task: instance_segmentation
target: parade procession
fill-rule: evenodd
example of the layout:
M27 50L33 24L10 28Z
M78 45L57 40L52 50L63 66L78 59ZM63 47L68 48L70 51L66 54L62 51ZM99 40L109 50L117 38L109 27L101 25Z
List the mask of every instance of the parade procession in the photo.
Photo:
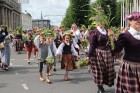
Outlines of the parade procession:
M140 0L41 0L0 0L0 93L69 93L140 93Z

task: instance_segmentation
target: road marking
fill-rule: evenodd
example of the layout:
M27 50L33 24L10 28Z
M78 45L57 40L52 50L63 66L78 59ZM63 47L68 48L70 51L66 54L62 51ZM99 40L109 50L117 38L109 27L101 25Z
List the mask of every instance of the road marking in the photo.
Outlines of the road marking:
M29 59L25 59L23 60L27 60ZM33 60L35 59L31 59L29 60Z
M26 85L28 84L22 84L22 85L25 90L29 90L28 86Z
M12 65L14 64L10 63L11 66L14 66Z
M23 65L14 65L11 63L9 64L13 67L23 67Z
M10 59L12 61L16 59Z
M23 65L12 65L15 67L23 67Z
M18 75L18 72L15 72L16 75Z

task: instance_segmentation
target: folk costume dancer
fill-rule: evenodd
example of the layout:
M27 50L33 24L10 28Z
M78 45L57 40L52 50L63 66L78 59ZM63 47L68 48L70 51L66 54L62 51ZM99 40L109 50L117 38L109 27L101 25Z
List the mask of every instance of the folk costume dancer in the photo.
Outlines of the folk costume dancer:
M62 55L61 69L65 69L65 73L64 78L65 81L70 80L70 78L68 76L69 71L72 71L74 68L74 64L73 55L77 56L78 57L79 57L77 52L76 51L72 42L71 41L71 35L69 34L65 34L63 37L63 43L61 43L61 44L58 48L56 52L56 56L58 56Z
M91 65L93 76L94 81L97 85L98 89L97 93L104 93L105 91L103 87L104 84L109 86L110 87L114 85L115 74L114 63L113 57L111 51L110 44L108 44L108 38L109 40L108 31L105 29L104 24L102 21L99 21L97 26L97 30L96 28L91 35L90 40L90 46L88 55L87 60L88 63L90 58Z
M27 40L26 40L24 45L26 50L27 56L28 64L30 64L31 52L32 52L33 44L32 35L29 33L27 33Z
M48 44L47 44L45 39L46 39L44 35L41 33L38 38L40 39L36 39L37 41L36 42L38 43L36 43L39 53L38 57L39 67L40 79L39 77L40 81L44 81L43 76L43 72L42 74L43 68L44 63L46 65L48 65L46 63L46 59L48 55ZM47 83L51 84L52 82L49 78L49 74L46 70L46 79ZM48 66L46 66L46 67L47 67Z
M115 93L140 93L140 13L136 12L134 12L132 13L126 17L126 20L128 20L130 25L130 29L120 34L118 39L115 45L114 53L116 53L121 52L124 47L124 55L122 61L121 61L119 70L117 80L116 88ZM111 32L110 35L113 35Z

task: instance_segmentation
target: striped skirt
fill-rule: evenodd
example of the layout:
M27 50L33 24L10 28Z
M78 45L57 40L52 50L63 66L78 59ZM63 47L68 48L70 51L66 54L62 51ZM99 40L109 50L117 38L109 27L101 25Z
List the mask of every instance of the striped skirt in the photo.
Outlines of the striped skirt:
M102 85L104 84L109 86L110 88L113 84L114 86L114 80L116 76L115 70L114 67L114 61L111 53L110 50L106 51L104 50L96 49L96 58L91 58L91 65L93 74L93 78L96 84L98 85Z
M133 63L125 60L123 60L120 66L120 68L118 74L116 88L115 93L140 93L140 62L139 64L135 64L133 61Z

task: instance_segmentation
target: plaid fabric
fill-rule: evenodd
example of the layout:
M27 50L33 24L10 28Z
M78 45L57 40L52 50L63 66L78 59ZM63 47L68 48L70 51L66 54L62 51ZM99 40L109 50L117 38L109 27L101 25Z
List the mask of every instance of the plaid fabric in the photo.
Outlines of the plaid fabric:
M120 66L120 68L118 74L117 80L115 93L140 93L140 62L138 66L138 64L134 64L134 61L132 66L132 61L131 63L128 61L123 60Z
M111 50L107 51L96 49L96 57L97 55L96 60L92 56L91 61L91 65L93 74L93 78L96 84L99 85L103 85L103 84L107 85L111 87L113 84L114 86L114 80L116 76L116 74L114 68L114 63L113 58L110 51Z
M24 46L24 42L20 39L16 39L12 42L14 43L15 51L22 51L22 50Z

